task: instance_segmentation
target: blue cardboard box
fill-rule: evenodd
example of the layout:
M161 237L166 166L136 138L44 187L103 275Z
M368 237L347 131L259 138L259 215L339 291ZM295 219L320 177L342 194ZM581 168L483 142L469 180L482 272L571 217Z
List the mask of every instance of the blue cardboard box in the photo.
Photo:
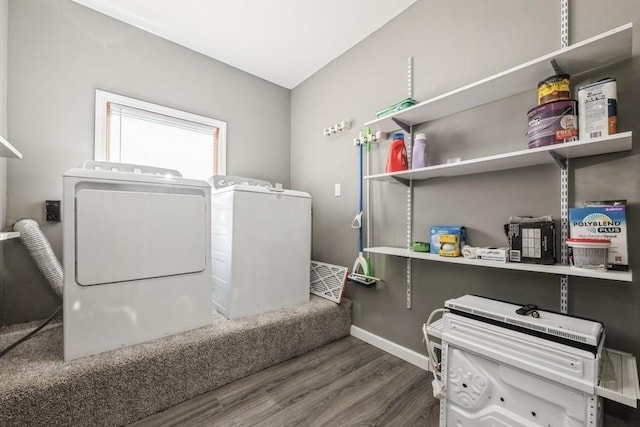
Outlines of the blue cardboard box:
M466 230L464 226L444 225L437 226L432 226L430 232L430 253L439 254L440 245L439 236L442 234L449 234L456 235L460 236L460 250L466 243Z

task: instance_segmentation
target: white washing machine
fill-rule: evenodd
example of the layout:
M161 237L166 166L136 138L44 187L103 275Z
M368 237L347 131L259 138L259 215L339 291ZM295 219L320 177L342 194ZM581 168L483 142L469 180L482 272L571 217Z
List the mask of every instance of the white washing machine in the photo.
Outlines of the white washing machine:
M271 188L267 183L229 177L213 177L213 186L218 188L212 190L212 270L214 307L227 318L234 319L263 313L308 302L310 289L311 217L311 196L304 192Z
M212 319L210 253L210 185L206 182L182 178L178 172L166 169L102 162L87 162L81 167L67 171L63 178L63 191L64 351L65 361L150 340L207 325Z

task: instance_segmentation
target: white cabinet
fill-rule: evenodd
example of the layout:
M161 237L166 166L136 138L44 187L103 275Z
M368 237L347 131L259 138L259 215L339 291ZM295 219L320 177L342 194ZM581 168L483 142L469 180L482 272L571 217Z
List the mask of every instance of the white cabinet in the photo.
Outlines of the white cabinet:
M625 25L465 86L425 101L396 113L365 123L376 131L389 132L399 128L409 131L414 126L533 89L537 83L548 77L551 69L550 61L555 60L562 70L574 77L632 57L632 23ZM448 177L503 170L557 162L564 170L568 159L632 150L632 132L622 132L607 137L528 149L399 172L377 174L366 176L367 180L389 180L405 182L441 177ZM472 259L441 257L436 255L414 252L406 248L384 247L367 247L365 251L375 253L432 261L474 265L483 267L530 271L569 276L580 276L628 282L632 280L632 272L609 271L601 272L573 269L566 265L546 265L511 263L496 263Z

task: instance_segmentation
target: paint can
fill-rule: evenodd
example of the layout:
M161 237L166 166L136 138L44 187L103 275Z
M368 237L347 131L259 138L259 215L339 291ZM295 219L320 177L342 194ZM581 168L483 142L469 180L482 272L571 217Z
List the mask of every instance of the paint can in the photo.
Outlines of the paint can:
M541 105L533 108L528 112L528 148L534 148L554 144L569 142L577 140L578 132L576 112L577 104L575 100L560 100Z
M610 135L617 132L617 87L616 80L612 78L608 78L579 88L578 93L580 128L580 140L586 140Z
M545 79L538 83L538 105L542 105L551 102L562 100L571 100L570 77L568 74L558 74Z

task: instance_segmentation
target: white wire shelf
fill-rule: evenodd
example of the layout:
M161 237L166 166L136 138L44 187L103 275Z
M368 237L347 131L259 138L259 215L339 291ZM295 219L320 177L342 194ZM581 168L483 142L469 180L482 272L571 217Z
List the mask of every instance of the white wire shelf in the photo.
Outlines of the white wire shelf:
M449 177L511 169L553 163L560 159L570 159L617 152L632 150L632 132L622 132L612 135L589 140L557 144L505 153L478 158L463 160L459 162L442 164L398 172L385 173L366 176L365 179L376 180L389 180L393 178L404 180L422 180L439 177Z
M504 71L422 102L393 114L367 122L365 126L387 133L400 128L398 122L408 126L413 126L515 95L534 88L538 83L554 72L550 62L553 58L564 72L575 78L581 74L630 58L632 54L632 35L633 25L630 23L614 29Z
M22 159L22 154L12 145L4 138L0 136L0 157Z
M20 233L18 232L0 232L0 241L5 240L16 238L18 238L20 237Z
M552 265L532 264L522 263L500 262L466 258L462 257L445 257L434 254L422 252L415 252L409 249L394 247L383 246L381 247L372 247L363 249L367 252L430 261L469 265L481 267L534 272L561 275L592 278L626 282L632 282L632 271L612 271L614 270L603 271L580 269L576 269L570 266L558 264Z

